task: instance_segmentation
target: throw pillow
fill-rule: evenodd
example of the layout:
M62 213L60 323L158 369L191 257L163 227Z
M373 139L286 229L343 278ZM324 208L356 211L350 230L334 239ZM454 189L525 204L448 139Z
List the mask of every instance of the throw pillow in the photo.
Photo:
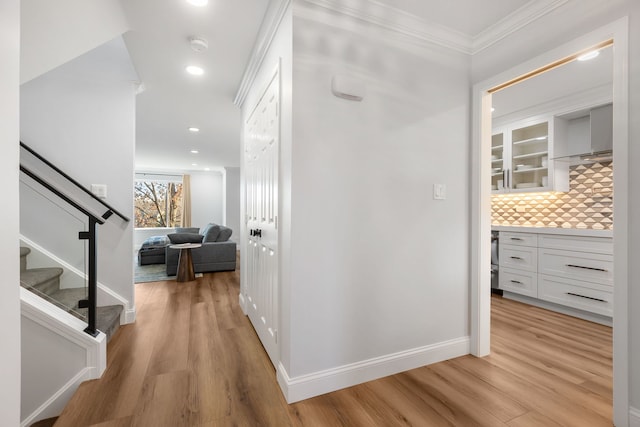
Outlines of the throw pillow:
M199 234L191 233L176 233L167 235L172 244L195 243L201 243L203 240L203 236Z
M205 242L213 242L217 241L217 239L220 233L220 226L216 224L210 223L202 230L200 234L204 236L202 241Z
M199 231L200 230L196 227L178 227L175 229L175 233L187 233L200 234Z
M228 241L230 237L232 234L232 229L222 226L220 228L220 233L216 241L219 242L223 242Z

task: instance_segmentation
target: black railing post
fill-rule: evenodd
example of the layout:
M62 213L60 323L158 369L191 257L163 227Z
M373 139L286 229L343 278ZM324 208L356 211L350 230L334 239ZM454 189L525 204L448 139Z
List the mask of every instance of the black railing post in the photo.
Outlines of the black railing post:
M88 255L88 317L87 319L88 325L85 332L95 337L99 332L96 328L97 287L97 222L95 217L89 217L88 244L89 242Z

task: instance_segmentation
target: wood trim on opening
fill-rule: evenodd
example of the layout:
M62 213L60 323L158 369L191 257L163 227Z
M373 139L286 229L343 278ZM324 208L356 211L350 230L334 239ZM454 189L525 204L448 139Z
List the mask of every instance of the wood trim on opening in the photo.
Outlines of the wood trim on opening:
M609 39L587 48L579 51L571 55L534 70L496 86L488 90L487 93L491 94L541 74L566 64L575 60L582 55L589 52L602 49L613 45L613 39Z

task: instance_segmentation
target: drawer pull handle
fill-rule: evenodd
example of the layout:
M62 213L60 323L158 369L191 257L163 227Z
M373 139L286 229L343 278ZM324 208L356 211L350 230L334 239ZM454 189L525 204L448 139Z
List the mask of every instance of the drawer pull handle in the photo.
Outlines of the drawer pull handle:
M519 281L515 280L510 280L511 283L518 284L522 285L523 283Z
M609 302L603 299L586 296L574 293L569 292L565 293L568 295L582 298L597 301L606 303Z
M512 237L509 239L516 241L520 241L524 240L522 238Z
M583 266L570 264L566 264L567 267L577 268L591 270L596 271L607 272L607 270L605 269L600 268Z
M520 260L522 260L522 258L517 256L510 256L511 259Z

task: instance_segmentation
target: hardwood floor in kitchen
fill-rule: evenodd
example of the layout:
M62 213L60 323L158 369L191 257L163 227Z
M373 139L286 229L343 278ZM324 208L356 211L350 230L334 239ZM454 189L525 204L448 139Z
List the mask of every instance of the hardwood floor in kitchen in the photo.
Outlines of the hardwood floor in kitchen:
M120 328L108 347L108 367L102 378L83 383L57 421L56 426L89 426L112 427L139 426L447 426L612 426L612 340L610 328L496 297L492 306L492 354L484 359L467 356L394 375L287 406L278 387L274 370L251 325L238 306L238 271L209 274L190 283L161 282L136 284L137 322Z

